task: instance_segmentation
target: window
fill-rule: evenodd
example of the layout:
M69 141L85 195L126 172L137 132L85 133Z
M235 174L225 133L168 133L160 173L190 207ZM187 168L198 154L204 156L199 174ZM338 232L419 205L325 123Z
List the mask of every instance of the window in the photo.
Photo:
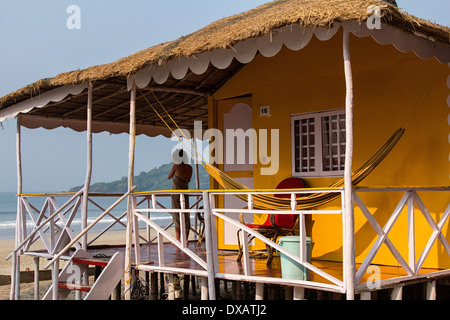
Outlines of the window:
M293 176L309 177L336 176L343 175L345 162L345 110L334 110L322 112L292 115L291 120L292 166L292 172Z

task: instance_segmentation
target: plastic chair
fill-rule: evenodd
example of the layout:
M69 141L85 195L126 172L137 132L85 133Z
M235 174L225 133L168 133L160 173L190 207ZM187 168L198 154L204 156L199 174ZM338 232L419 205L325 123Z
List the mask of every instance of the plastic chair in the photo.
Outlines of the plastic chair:
M276 242L279 237L287 235L294 235L295 231L294 228L298 219L298 214L268 214L266 221L262 224L246 224L244 220L244 214L241 212L239 219L242 224L256 231L272 241ZM277 185L276 189L290 189L303 188L308 187L303 179L291 177L284 180ZM273 258L273 247L266 245L268 256L266 263L269 267ZM237 261L240 262L243 253L240 241L240 234L241 230L238 230L237 235L239 250ZM290 198L291 194L276 194L273 196L280 198ZM251 242L255 236L251 236L248 241ZM301 194L296 194L297 198L301 197Z

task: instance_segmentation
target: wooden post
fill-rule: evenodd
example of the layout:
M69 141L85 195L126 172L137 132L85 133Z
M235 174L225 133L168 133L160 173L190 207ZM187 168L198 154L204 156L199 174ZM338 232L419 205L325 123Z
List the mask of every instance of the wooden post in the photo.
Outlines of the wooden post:
M169 277L168 286L168 295L167 300L175 300L175 296L174 281L174 274L172 273L170 273L168 277Z
M217 255L217 251L214 250L213 236L212 227L212 219L213 219L210 207L209 194L206 190L202 193L203 197L204 210L205 228L206 251L207 257L207 268L208 276L209 300L216 300L215 287L215 258Z
M264 283L260 282L257 282L255 285L255 300L264 300Z
M189 290L190 276L186 274L184 275L183 288L183 299L185 300L189 300Z
M201 300L208 300L208 279L209 278L201 277Z
M158 300L158 273L156 272L152 272L150 276L150 282L151 280L150 289L150 300Z
M404 285L398 285L392 289L391 296L391 300L402 300L403 286Z
M17 175L17 215L16 219L15 242L15 246L18 247L22 241L23 237L22 233L21 233L23 221L22 220L21 200L22 186L22 171L21 148L21 130L20 119L18 116L16 119L16 153ZM20 254L15 254L12 261L11 286L11 292L10 296L11 300L20 300Z
M249 297L250 283L248 282L243 282L242 285L242 294L243 300L247 300L251 299Z
M293 288L295 287L290 286L286 286L285 289L285 300L293 300Z
M37 256L35 257L34 258L34 263L35 267L34 276L34 300L39 300L39 280L40 282L39 275L39 259L41 259Z
M427 282L426 287L426 299L429 300L436 300L437 295L436 294L436 280L432 280L434 281Z
M192 275L190 278L192 291L192 294L195 298L196 294L196 276Z
M346 87L346 101L345 105L346 127L346 148L345 153L344 192L343 230L343 253L344 275L344 284L346 291L347 300L354 300L355 296L355 255L354 232L354 213L352 197L352 169L353 147L353 86L352 71L350 55L350 46L349 39L350 35L348 31L344 30L343 43L344 68Z
M87 141L86 148L86 172L85 181L83 189L83 193L81 215L81 229L83 230L87 227L88 213L88 203L89 191L92 173L92 98L93 86L90 81L88 87L87 111L86 118L86 137ZM87 285L89 281L88 277L89 277L87 268L83 273L82 278L82 284ZM87 250L87 232L81 239L81 245L84 250ZM77 290L77 298L81 298L82 292Z
M305 298L305 289L301 287L294 287L293 292L293 300L304 300Z
M200 188L199 169L198 161L195 159L194 158L195 169L195 173L196 189L199 190ZM196 216L194 220L194 228L197 232L198 230L198 224L197 213ZM193 142L193 144L196 151L197 149L197 139L194 135ZM194 239L198 241L198 237L196 233L194 233ZM196 201L198 201L199 197L196 197ZM197 203L196 208L200 207L199 206Z
M162 273L159 273L160 290L160 299L162 300L165 294L165 288L164 273L160 272Z
M83 189L83 198L81 216L81 229L83 230L87 227L88 211L87 213L89 189L92 173L92 92L93 87L91 82L89 82L88 89L87 112L87 118L86 122L87 124L86 128L87 132L87 141L86 172L85 181ZM81 238L82 248L87 251L87 233Z
M58 288L59 270L59 259L57 259L53 262L52 273L52 299L54 300L58 300Z
M129 140L129 151L128 174L128 188L129 192L132 189L134 180L134 159L135 149L136 117L136 86L134 82L131 89L130 100L130 117ZM128 196L127 215L126 245L125 262L125 300L131 300L131 265L132 261L131 257L132 243L132 223L133 219L132 206L132 197L131 192Z
M365 292L361 292L360 295L360 299L363 300L371 300L371 292L369 291L363 291Z
M411 269L414 275L416 275L415 252L415 225L414 202L414 191L408 191L409 196L407 201L408 219L408 258L409 266Z

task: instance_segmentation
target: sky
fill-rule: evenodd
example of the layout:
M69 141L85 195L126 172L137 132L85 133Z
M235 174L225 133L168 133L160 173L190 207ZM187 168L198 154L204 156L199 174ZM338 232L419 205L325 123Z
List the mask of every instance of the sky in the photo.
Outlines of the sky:
M270 1L264 0L135 0L131 1L119 0L0 0L0 97L41 79L55 76L60 73L111 62L146 48L187 35L221 18L248 10ZM57 129L51 130L22 128L22 148L23 192L51 192L64 191L84 183L86 171L86 135L69 129ZM127 175L128 165L128 138L127 134L113 135L101 133L93 135L93 168L92 183L115 180ZM0 192L17 190L15 137L17 124L13 118L0 124ZM146 171L170 161L170 152L176 142L160 137L153 138L138 136L136 141L135 174ZM450 25L450 0L397 0L398 6L408 13L445 25ZM80 29L69 29L66 22L74 12L66 12L70 5L77 5L80 9Z

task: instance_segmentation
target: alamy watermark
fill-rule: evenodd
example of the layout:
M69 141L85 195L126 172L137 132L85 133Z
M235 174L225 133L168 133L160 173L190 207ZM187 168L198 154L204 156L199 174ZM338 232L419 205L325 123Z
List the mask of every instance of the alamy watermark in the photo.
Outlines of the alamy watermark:
M77 5L71 5L67 7L66 12L66 13L69 14L68 18L66 20L66 27L70 30L77 30L81 29L81 10L79 6Z
M380 6L372 5L367 8L367 13L372 15L367 19L367 20L366 24L368 29L372 30L373 29L381 29L381 10Z
M194 163L198 163L203 160L213 164L241 165L244 164L261 164L260 175L274 175L278 172L279 166L279 129L261 129L257 130L252 128L246 130L240 129L226 129L225 134L217 129L208 129L203 132L201 121L194 121L194 137L187 129L177 129L172 136L172 140L177 141L183 137L188 140L195 139L198 141L209 141L208 146L204 148L201 146L195 150L190 143L179 143L173 148L172 153L177 149L187 149L187 153L194 155ZM174 163L181 163L181 159L174 158ZM223 150L226 150L225 156Z
M367 269L366 273L370 274L366 282L367 288L370 290L380 289L381 287L381 270L379 266L374 265L370 265Z

